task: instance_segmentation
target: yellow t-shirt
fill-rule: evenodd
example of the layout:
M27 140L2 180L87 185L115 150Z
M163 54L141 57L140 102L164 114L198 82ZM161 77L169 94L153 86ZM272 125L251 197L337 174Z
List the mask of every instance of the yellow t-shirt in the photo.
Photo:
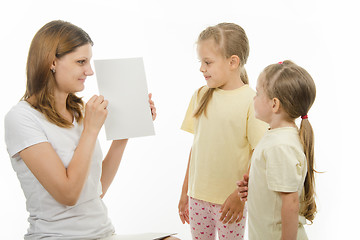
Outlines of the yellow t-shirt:
M252 156L249 181L248 199L247 203L248 207L249 240L260 240L265 239L274 240L281 239L282 226L281 215L282 200L279 192L298 192L299 196L299 203L303 197L303 187L307 170L307 162L299 136L297 129L292 127L285 127L267 131L262 139L257 146ZM306 222L305 218L299 215L299 221L297 239L307 239L306 233L303 226Z
M263 135L267 128L267 124L254 118L253 99L255 92L247 85L244 86L234 90L226 90L216 89L207 107L207 118L203 114L197 119L193 117L194 111L197 107L203 94L207 91L208 87L206 86L195 92L190 103L184 120L181 129L194 134L194 139L190 162L188 185L188 195L197 199L217 204L223 204L226 199L236 188L236 181L243 179L243 174L247 172L251 153L254 148Z

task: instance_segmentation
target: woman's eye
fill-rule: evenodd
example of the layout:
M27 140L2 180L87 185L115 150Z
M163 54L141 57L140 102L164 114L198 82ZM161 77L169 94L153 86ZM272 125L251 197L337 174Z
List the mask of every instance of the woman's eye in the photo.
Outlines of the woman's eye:
M85 60L79 60L78 63L83 64L85 63Z

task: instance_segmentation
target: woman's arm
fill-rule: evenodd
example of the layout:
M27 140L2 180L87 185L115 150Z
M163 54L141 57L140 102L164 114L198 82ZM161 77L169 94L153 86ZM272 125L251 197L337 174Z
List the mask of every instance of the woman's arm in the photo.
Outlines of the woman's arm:
M101 198L103 198L111 184L116 174L120 164L128 139L122 139L120 140L114 140L111 145L107 154L102 164L102 173L101 177L102 189L102 193ZM148 95L149 99L149 104L152 116L152 119L155 120L156 118L156 108L152 99L152 95L151 93Z
M128 139L123 139L119 140L114 140L111 145L107 154L102 164L102 174L101 178L102 188L102 193L101 197L103 197L107 191L113 180L116 174L122 158L123 153L125 149Z
M75 205L79 197L88 175L93 152L98 134L98 133L106 118L107 114L106 108L108 103L102 96L93 96L86 105L84 124L84 129L80 137L78 145L74 153L71 161L66 169L61 160L50 143L44 142L33 145L19 152L20 156L27 166L42 185L57 202L66 205Z
M299 209L299 200L298 193L296 192L288 193L282 192L280 194L282 201L281 217L282 219L282 240L296 240L297 238L298 223Z

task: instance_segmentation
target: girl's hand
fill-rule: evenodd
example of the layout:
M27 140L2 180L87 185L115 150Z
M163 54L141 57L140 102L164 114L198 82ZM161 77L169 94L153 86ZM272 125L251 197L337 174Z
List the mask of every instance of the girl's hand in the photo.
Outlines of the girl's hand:
M152 101L152 93L149 93L149 102L152 115L153 122L155 120L157 115L156 112L156 108L154 104L154 101Z
M245 203L240 200L237 190L235 190L226 200L222 206L220 211L222 214L220 218L220 222L221 220L225 225L226 223L231 224L235 222L237 223L241 221L243 216L243 212L244 206Z
M245 202L246 200L247 202L248 190L248 184L249 178L248 174L244 174L243 179L243 180L237 182L238 190L238 194L240 197L241 201Z
M189 199L187 195L188 194L182 194L180 199L178 207L179 213L180 218L183 224L186 222L189 224Z
M104 97L100 95L101 96L94 95L94 96L90 98L85 107L84 128L84 130L87 129L91 131L94 131L97 135L100 130L102 126L103 125L108 113L107 107L108 105L108 101L103 99L105 98Z

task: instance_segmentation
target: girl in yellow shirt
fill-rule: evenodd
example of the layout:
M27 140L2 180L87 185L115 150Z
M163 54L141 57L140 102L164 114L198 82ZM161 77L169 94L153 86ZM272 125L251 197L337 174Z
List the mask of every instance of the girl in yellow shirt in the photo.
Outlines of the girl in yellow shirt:
M252 151L266 130L267 124L254 118L253 101L255 93L248 85L248 78L244 67L249 54L249 46L247 37L244 30L238 25L231 23L221 23L215 26L207 28L199 35L197 51L201 64L200 70L203 74L207 84L195 92L190 102L183 124L182 129L194 134L194 141L190 153L188 166L179 203L179 214L182 221L190 224L193 239L215 239L216 234L222 239L243 239L245 226L245 218L244 205L240 200L236 190L236 181L242 177L247 171Z

